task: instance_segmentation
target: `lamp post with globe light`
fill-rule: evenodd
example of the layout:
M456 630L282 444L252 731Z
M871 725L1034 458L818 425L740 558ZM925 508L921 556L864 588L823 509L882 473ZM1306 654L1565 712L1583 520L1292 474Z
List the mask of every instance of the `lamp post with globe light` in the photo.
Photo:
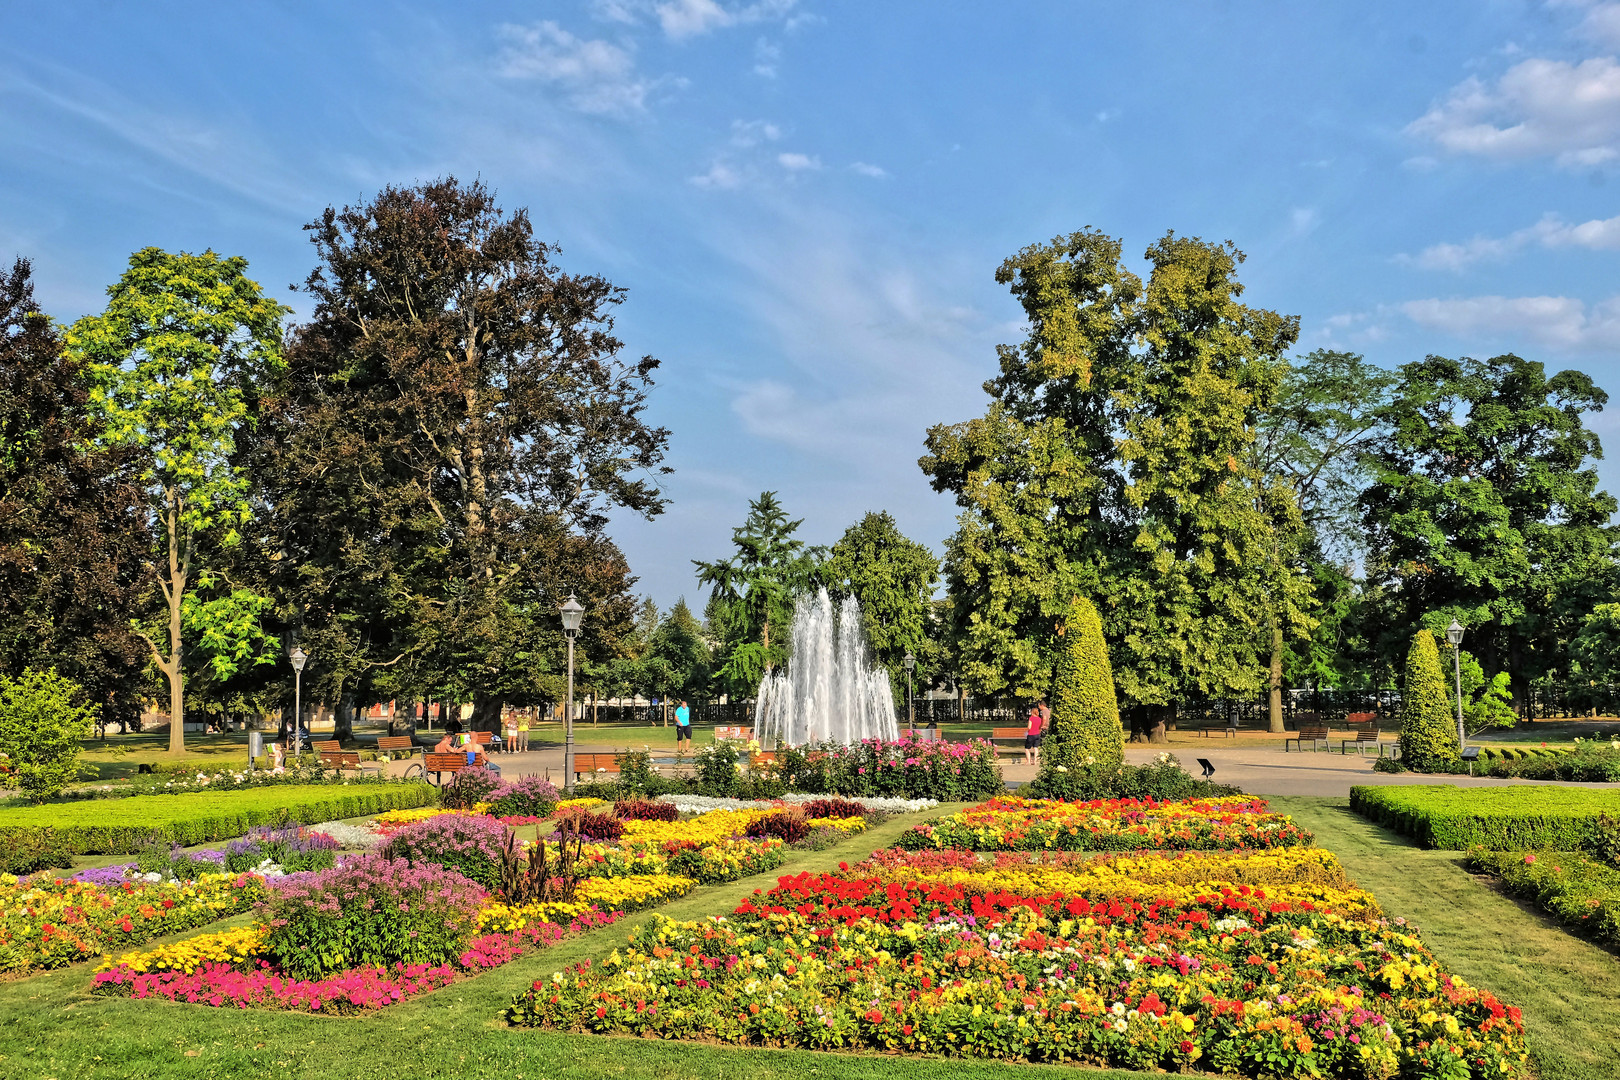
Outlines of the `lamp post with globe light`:
M1457 732L1459 743L1459 753L1462 749L1465 741L1465 730L1464 726L1460 680L1460 646L1464 633L1464 627L1454 618L1446 630L1446 636L1454 655L1454 664L1457 710Z
M293 753L296 758L301 752L301 724L302 720L301 705L301 674L307 662L308 656L299 646L295 645L289 654L289 658L295 671L295 712L293 722Z
M574 655L575 638L581 626L585 609L571 591L569 598L560 607L560 615L568 645L567 672L567 691L565 707L565 791L571 794L574 788L574 762L573 705Z

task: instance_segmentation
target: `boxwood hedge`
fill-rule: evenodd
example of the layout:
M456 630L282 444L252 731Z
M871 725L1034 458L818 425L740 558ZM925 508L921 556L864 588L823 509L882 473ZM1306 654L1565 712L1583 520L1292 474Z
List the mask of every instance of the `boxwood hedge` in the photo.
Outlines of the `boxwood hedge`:
M128 797L123 799L86 801L0 809L0 846L32 845L47 828L55 842L75 854L131 854L137 852L156 835L177 844L188 846L241 836L254 826L313 823L433 804L439 791L424 782L378 785L300 785Z
M1531 785L1484 788L1466 788L1447 785L1390 786L1352 786L1350 800L1352 810L1405 834L1430 847L1463 850L1476 846L1499 851L1555 850L1596 851L1599 843L1598 820L1601 814L1620 815L1620 789L1609 790Z

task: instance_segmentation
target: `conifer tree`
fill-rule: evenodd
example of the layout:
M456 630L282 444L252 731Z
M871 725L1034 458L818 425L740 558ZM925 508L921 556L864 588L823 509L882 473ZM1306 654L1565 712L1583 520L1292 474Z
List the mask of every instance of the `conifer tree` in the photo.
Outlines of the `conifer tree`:
M1456 760L1459 755L1458 741L1436 643L1430 631L1424 629L1414 635L1407 660L1403 690L1403 717L1400 741L1402 760L1410 768L1420 771L1430 771Z
M1056 774L1059 767L1068 773L1093 766L1119 765L1123 760L1124 737L1118 710L1114 682L1099 615L1090 600L1079 598L1072 600L1063 630L1063 642L1053 680L1051 725L1041 751L1042 789L1060 793L1063 787Z

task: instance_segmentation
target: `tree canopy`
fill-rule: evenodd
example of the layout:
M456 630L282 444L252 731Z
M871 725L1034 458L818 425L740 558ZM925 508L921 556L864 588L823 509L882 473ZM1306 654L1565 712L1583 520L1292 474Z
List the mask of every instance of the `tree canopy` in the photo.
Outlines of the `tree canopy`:
M939 559L925 546L903 535L888 512L871 512L849 528L834 546L820 573L832 593L855 596L861 607L864 628L875 659L887 669L896 694L903 694L906 683L904 659L908 652L914 656L916 688L923 691L931 684L940 664L935 636L930 633L933 613L933 594L939 579Z

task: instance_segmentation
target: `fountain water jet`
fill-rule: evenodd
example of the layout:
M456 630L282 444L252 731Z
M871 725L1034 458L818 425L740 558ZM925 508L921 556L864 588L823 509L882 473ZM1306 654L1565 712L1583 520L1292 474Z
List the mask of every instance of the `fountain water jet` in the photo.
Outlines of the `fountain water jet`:
M828 741L850 746L866 738L897 739L900 731L887 671L871 662L857 600L847 596L835 616L833 604L824 588L815 595L802 595L795 604L791 659L783 671L767 673L758 689L756 723L762 747Z

